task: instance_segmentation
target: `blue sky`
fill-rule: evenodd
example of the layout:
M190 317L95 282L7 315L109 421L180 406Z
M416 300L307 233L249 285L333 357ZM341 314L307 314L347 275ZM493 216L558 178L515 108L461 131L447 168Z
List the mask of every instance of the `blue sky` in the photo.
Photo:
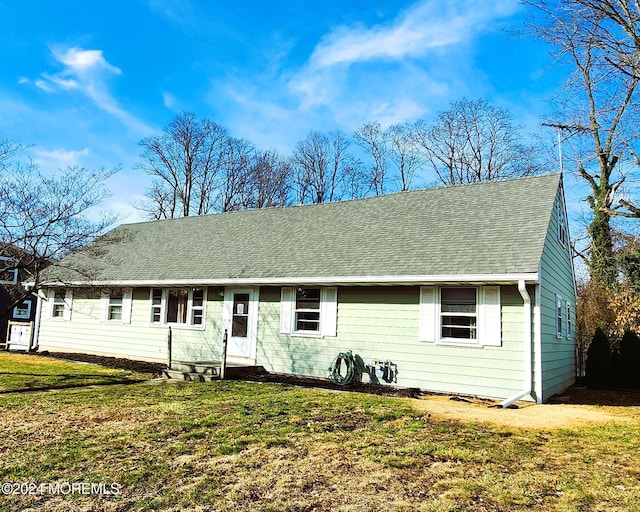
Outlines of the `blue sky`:
M86 1L0 0L0 138L35 145L31 155L46 169L75 165L110 168L121 164L122 170L108 183L114 195L107 206L120 210L125 223L141 219L129 204L142 196L149 179L134 167L140 160L139 139L159 133L175 115L186 110L220 123L235 136L248 139L262 149L276 149L287 155L310 129L324 131L339 129L349 134L367 121L379 121L382 125L428 119L457 99L483 99L511 111L516 122L531 131L540 129L540 123L551 108L548 102L563 80L558 70L552 68L545 45L516 36L528 12L515 0L386 0L299 1L137 0Z

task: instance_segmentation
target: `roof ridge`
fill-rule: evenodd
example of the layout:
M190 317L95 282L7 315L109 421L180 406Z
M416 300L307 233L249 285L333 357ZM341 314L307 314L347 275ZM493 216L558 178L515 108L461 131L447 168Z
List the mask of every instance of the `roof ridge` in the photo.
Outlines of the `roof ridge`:
M326 208L338 205L362 203L363 202L377 201L403 195L412 195L420 193L437 192L445 191L463 188L494 186L521 181L534 180L549 178L553 176L562 177L560 172L548 173L517 177L498 180L489 180L474 182L461 183L450 185L427 187L405 190L396 191L378 195L339 200L329 202L308 204L302 203L291 205L272 206L260 208L251 208L190 216L151 220L128 223L123 223L117 227L134 226L143 224L167 222L169 221L178 222L193 222L197 219L203 219L215 217L217 218L224 215L241 214L278 210L295 209L307 209L323 207Z

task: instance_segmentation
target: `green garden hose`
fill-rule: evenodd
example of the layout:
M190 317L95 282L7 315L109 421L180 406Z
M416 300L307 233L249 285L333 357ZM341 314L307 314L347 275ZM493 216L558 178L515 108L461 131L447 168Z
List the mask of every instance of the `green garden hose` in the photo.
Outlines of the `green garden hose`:
M333 361L329 369L329 378L331 382L337 385L346 385L352 382L355 374L355 361L351 351L339 353Z

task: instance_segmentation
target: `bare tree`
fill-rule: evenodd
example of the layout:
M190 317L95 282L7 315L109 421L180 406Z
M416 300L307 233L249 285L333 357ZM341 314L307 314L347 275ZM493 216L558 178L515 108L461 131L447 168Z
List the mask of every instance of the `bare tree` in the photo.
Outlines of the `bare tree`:
M230 137L226 139L224 146L224 155L222 167L218 180L219 202L219 211L229 211L247 208L242 199L246 189L250 186L251 172L256 155L256 150L252 143L244 139L239 139Z
M158 220L172 218L179 216L176 211L179 205L175 190L166 186L166 182L158 179L154 179L150 188L145 191L145 200L134 204L136 208L147 213L148 218L152 220Z
M304 139L297 144L292 157L292 163L295 169L296 177L297 199L299 203L311 203L315 204L339 200L347 196L354 190L352 180L355 175L356 164L353 158L348 152L349 142L342 132L335 130L325 134L312 130Z
M589 186L591 193L588 198L592 216L588 229L590 240L589 249L582 255L589 267L592 280L607 286L615 284L618 279L614 256L611 221L613 215L635 216L639 212L636 205L623 195L623 185L640 164L638 149L640 135L637 110L640 54L637 47L638 3L630 0L561 0L550 2L543 0L533 0L526 3L536 8L540 18L530 25L536 35L554 46L554 57L564 64L569 64L573 70L561 92L557 125L567 133L567 149L563 153L572 163L573 171Z
M419 146L425 160L442 183L446 185L505 179L533 174L539 170L535 156L535 148L521 143L520 128L513 123L511 115L507 110L491 105L484 100L468 100L464 99L453 102L450 109L439 113L434 123L427 123L423 119L414 124L412 133L415 141Z
M397 188L402 191L409 190L412 186L416 171L422 162L413 133L412 126L405 124L392 125L386 132L389 148L389 158L397 170L397 175L395 178L399 185Z
M370 186L375 195L383 195L386 191L386 181L388 164L390 156L388 133L384 131L379 122L368 122L355 132L353 136L355 141L370 157L370 162L367 173Z
M143 155L144 161L137 166L155 179L152 187L147 193L147 202L137 206L148 213L153 218L167 218L210 213L213 209L213 188L226 155L228 135L223 127L206 119L199 119L192 113L185 112L175 117L164 129L162 135L142 139L139 144L144 148Z
M250 169L248 182L242 194L242 203L245 208L261 208L279 206L283 206L289 203L292 186L292 168L290 162L273 150L257 153Z
M49 265L55 265L64 255L78 250L106 230L115 220L115 215L96 212L94 208L109 196L104 182L118 170L92 170L80 167L72 167L54 172L42 172L32 160L25 163L13 160L17 153L27 146L4 142L0 146L3 155L0 161L0 253L4 265L1 271L18 271L38 288L42 271ZM15 288L6 290L19 301L27 295L24 289Z
M582 12L584 36L592 39L606 54L606 61L623 73L638 77L640 73L638 66L638 55L640 51L640 5L637 0L575 0L564 7L560 5L560 9L580 9ZM545 2L545 8L550 8L549 4Z

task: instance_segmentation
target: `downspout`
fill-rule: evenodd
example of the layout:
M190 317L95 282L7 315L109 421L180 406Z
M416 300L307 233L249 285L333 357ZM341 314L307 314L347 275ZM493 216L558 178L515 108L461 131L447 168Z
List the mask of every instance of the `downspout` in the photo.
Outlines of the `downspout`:
M38 293L32 293L36 299L36 309L33 335L30 350L37 350L39 341L39 333L41 317L42 299Z
M523 318L524 326L524 352L523 356L524 362L524 385L523 390L505 400L499 404L500 407L507 408L515 402L530 395L532 391L532 363L531 340L532 331L531 327L532 317L531 298L526 288L526 282L523 280L518 280L518 290L524 302Z
M534 339L535 361L535 367L536 381L535 390L537 403L541 404L543 400L543 390L542 386L543 382L542 363L542 352L541 307L541 285L536 285L536 299L534 319L535 323Z

